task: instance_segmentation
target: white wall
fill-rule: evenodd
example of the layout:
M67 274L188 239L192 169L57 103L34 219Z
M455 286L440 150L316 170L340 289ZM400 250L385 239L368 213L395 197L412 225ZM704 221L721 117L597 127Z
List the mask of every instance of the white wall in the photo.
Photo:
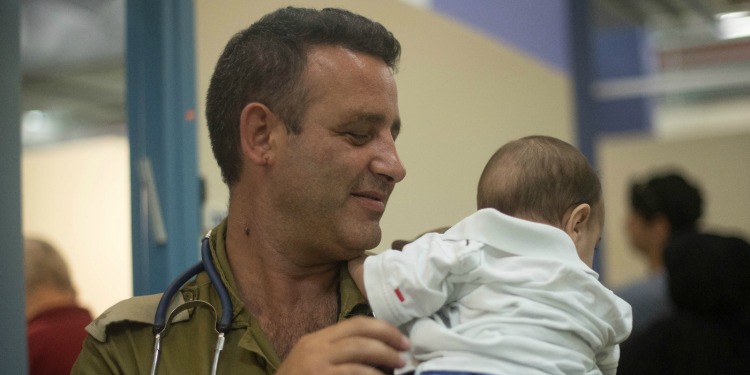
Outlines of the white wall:
M695 138L706 137L710 138L719 135L728 135L745 132L750 132L750 95L732 97L726 96L720 99L697 101L682 103L657 105L652 118L655 135L661 138L681 138L688 137Z
M671 167L677 167L702 188L705 202L703 224L705 229L742 234L750 241L750 132L708 134L663 138L627 137L606 137L599 142L597 150L602 178L604 197L607 213L603 238L604 246L604 272L607 284L617 287L645 275L645 262L629 246L626 240L624 228L628 206L627 197L629 184L632 178L641 178L649 173ZM711 123L704 123L702 129L711 129Z
M131 226L129 158L128 142L126 137L109 136L91 138L43 147L24 149L22 157L22 208L24 235L40 236L59 248L68 262L81 304L91 309L95 316L119 300L132 296Z

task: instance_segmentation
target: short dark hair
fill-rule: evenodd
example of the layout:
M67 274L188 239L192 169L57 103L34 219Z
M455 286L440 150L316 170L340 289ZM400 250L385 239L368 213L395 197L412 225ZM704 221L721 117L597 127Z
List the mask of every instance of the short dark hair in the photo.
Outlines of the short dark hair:
M570 208L585 202L593 206L601 202L601 184L598 176L583 154L573 146L559 139L548 136L535 135L526 137L507 143L497 150L486 165L480 178L477 194L477 209L494 208L508 215L530 219L556 225L562 225L564 215Z
M664 215L670 224L672 233L697 230L697 223L703 212L703 202L701 190L694 184L690 182L678 172L670 171L653 175L645 180L632 182L630 188L630 201L632 210L646 220L651 220L659 214Z
M307 62L307 53L311 47L323 45L341 46L349 50L381 58L389 68L396 71L401 50L400 43L384 26L367 18L342 9L328 8L320 10L305 8L286 7L268 14L246 29L234 35L225 48L216 65L209 87L206 102L206 114L213 153L221 170L223 180L230 186L239 179L241 164L239 141L239 119L241 111L247 103L258 102L267 106L283 120L288 131L298 134L302 131L301 123L309 101L306 88L300 81Z

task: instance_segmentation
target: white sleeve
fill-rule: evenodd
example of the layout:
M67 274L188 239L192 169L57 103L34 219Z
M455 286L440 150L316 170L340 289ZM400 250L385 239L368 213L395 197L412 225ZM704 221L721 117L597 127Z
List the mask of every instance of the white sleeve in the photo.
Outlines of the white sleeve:
M418 317L428 317L453 298L452 293L454 289L451 276L461 276L462 281L467 281L466 274L475 269L481 262L481 244L468 241L446 241L441 239L438 234L431 233L404 247L404 251L387 250L366 260L364 266L364 280L369 302L376 317L387 321L395 325L400 325Z
M613 345L603 349L603 350L596 355L596 360L597 366L603 375L616 375L620 354L619 345Z

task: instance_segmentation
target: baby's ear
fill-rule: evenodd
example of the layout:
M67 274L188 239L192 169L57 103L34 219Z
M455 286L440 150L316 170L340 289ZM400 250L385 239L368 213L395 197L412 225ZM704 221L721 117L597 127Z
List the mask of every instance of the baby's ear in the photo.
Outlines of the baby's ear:
M579 237L591 218L591 206L585 202L572 208L569 215L566 215L567 221L563 223L563 230L576 242Z

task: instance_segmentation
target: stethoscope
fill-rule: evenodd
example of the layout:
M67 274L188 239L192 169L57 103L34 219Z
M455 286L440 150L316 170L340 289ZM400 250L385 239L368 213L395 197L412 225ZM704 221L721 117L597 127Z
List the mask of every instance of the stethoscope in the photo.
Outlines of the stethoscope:
M223 348L226 334L229 330L232 318L233 308L229 293L225 285L222 281L215 267L211 254L209 239L210 232L202 239L201 254L201 261L196 264L180 275L167 287L162 296L157 308L154 320L153 330L155 337L153 361L150 374L154 375L158 364L161 338L166 336L168 326L175 316L186 309L196 307L207 307L213 311L216 318L217 314L216 309L206 301L196 300L186 302L175 308L167 315L168 306L183 284L205 270L220 299L222 310L222 314L215 327L218 337L212 363L211 374L215 375L217 370L219 357Z

